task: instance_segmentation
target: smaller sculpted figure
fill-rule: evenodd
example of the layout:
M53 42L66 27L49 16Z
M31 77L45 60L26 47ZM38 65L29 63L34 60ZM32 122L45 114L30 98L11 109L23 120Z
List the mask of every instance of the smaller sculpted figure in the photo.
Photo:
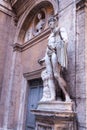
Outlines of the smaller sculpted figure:
M50 92L51 98L50 96L50 101L55 100L56 98L55 86L54 79L58 82L60 88L64 94L65 98L65 101L71 101L71 100L68 93L66 89L67 87L66 81L65 81L61 75L61 74L65 67L67 70L67 45L68 41L67 34L65 28L61 27L61 28L57 25L58 23L57 19L53 17L51 17L48 22L48 24L51 30L51 33L48 39L47 49L46 52L45 57L39 60L39 62L41 65L44 61L46 65L46 69L47 73L49 76L48 84Z
M46 20L42 19L42 15L43 14L39 13L37 15L38 22L35 28L36 34L36 35L42 32L45 22L45 21Z
M46 70L46 69L42 71L41 76L41 77L43 81L43 87L44 85L43 91L43 95L41 100L39 101L43 102L41 101L45 102L43 101L49 101L51 97L49 88L48 79L49 81L49 76Z

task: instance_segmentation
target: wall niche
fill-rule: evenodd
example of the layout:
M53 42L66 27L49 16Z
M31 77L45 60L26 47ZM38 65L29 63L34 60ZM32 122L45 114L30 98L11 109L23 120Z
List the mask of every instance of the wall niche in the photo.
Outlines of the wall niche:
M19 38L18 41L19 41L18 43L22 44L28 42L35 37L39 36L39 34L43 33L46 29L47 31L48 25L48 20L50 16L50 15L54 15L55 13L54 14L54 9L53 5L49 2L42 2L36 6L31 10L26 18L27 19L25 19L19 34Z

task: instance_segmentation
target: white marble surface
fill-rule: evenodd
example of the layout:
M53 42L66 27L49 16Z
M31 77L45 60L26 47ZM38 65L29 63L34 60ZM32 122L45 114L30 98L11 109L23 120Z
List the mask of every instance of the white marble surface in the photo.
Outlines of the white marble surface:
M57 101L50 101L52 102L48 101L50 102L40 102L39 101L37 110L41 110L52 111L50 110L59 112L64 111L73 111L74 107L74 103L73 102L69 102Z

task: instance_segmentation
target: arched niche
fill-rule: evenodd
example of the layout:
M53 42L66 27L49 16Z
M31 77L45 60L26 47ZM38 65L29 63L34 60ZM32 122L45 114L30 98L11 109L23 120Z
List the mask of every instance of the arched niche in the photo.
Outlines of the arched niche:
M39 8L41 9L37 10L37 13L36 11L34 17L33 14L31 20L27 23L26 28L24 24L24 30L25 28L24 33L25 33L24 36L23 41L24 43L27 42L33 38L38 35L46 29L47 19L48 10L45 8Z
M36 24L35 21L36 19L36 23L38 20L36 18L37 14L41 12L42 12L42 17L44 20L45 21L43 29L42 29L43 31L47 29L48 27L47 23L48 19L50 16L50 15L54 14L53 15L57 14L58 10L58 2L57 4L55 0L54 1L52 0L42 0L42 2L38 1L40 2L36 2L38 3L34 5L28 13L26 17L24 16L26 18L23 18L22 25L21 24L19 32L16 33L19 33L15 36L17 36L16 43L18 43L22 45L24 43L33 38L37 36L36 34L35 36L35 27L37 23ZM25 39L26 34L27 32L29 28L29 31L33 31L32 32L32 35L30 39L26 40ZM29 34L30 32L28 32Z

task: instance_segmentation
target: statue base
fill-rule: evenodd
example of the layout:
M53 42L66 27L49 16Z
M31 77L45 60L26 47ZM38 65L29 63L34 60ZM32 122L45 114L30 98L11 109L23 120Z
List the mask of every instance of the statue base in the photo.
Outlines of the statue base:
M49 111L50 110L59 112L58 111L62 112L60 111L72 111L74 108L74 103L73 102L69 102L57 101L48 101L50 102L46 101L48 102L40 102L39 101L37 110L44 110Z
M31 110L31 112L35 115L36 119L36 129L34 130L44 130L42 129L47 130L76 130L75 119L75 113L73 109L73 104L74 106L73 102L65 102L57 101L53 101L51 102L41 102L38 104L38 108L35 110Z

